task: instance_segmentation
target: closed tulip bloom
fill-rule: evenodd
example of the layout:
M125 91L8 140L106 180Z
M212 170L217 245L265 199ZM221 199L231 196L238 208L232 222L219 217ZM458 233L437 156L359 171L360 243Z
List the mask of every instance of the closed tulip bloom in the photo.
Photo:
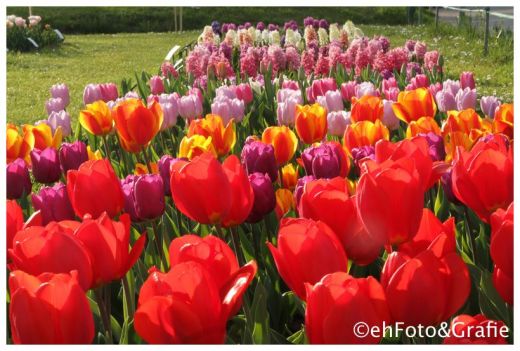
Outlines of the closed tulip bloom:
M221 117L213 114L208 114L205 118L193 120L190 124L187 136L190 137L194 135L204 135L206 138L211 137L211 141L216 151L218 156L224 156L228 154L234 146L236 141L235 123L231 119L225 126Z
M143 104L142 100L136 99L127 99L118 104L115 109L114 116L115 127L120 138L129 143L133 143L138 145L142 148L146 147L159 131L163 120L163 114L159 103L153 103L148 108Z
M251 140L246 142L241 153L241 161L245 168L247 173L250 175L256 172L264 174L268 174L272 182L276 181L278 177L278 172L275 155L275 151L273 145L264 143L260 141Z
M236 86L236 94L238 99L243 101L246 105L253 101L253 93L252 89L250 85L246 83L242 83Z
M239 122L243 119L245 112L245 105L243 100L236 99L231 99L225 96L217 96L213 101L211 105L211 110L212 114L219 115L222 119L225 124L228 124L233 118L235 122Z
M275 193L276 199L276 203L275 212L277 216L278 220L285 216L288 212L295 209L295 200L291 191L291 190L284 188L278 188Z
M164 195L167 196L171 196L170 185L170 177L171 171L170 173L171 166L179 160L169 155L163 155L158 162L158 165L159 173L162 179L163 183Z
M217 157L218 155L213 144L212 137L210 136L207 137L203 135L195 134L190 137L184 136L180 143L178 157L181 158L186 158L190 160L203 154L204 153L210 153Z
M460 84L462 89L466 89L467 88L471 89L475 89L475 83L474 76L473 72L467 71L465 71L460 74Z
M249 175L249 180L254 193L254 201L253 206L247 220L250 223L255 223L261 220L266 215L273 211L276 205L276 199L273 185L270 178L267 174L257 173L253 173Z
M67 85L63 83L59 84L56 84L52 86L51 85L50 92L52 97L55 98L61 98L63 103L65 107L69 105L70 101L69 89Z
M189 94L189 95L181 97L179 101L179 112L180 116L189 121L196 118L200 117L203 111L202 103L202 99L196 94Z
M18 199L23 196L27 196L31 192L32 186L28 168L24 160L19 158L12 162L7 164L6 169L6 197L9 199Z
M394 112L392 107L393 105L393 101L389 100L382 100L383 106L383 115L381 119L382 123L390 130L395 130L399 128L399 120L396 116Z
M410 138L419 134L433 133L437 135L441 135L441 130L434 118L430 117L420 117L417 121L413 121L409 123L406 132L406 138Z
M282 219L278 233L278 247L273 246L269 241L267 244L275 261L279 274L292 291L302 300L306 300L305 284L315 284L325 275L330 273L347 271L347 257L340 242L332 230L324 222L301 218Z
M222 165L217 160L211 153L204 153L200 156L196 157L191 161L177 167L172 168L171 183L172 198L177 208L184 214L193 220L205 224L214 224L219 223L225 226L229 226L242 223L248 216L254 201L254 194L246 174L237 157L233 155L228 157ZM213 189L208 193L207 189Z
M78 282L78 271L61 274L45 273L35 276L18 270L10 273L9 278L9 288L11 300L9 306L9 317L12 339L15 344L89 344L93 342L95 332L94 321L87 297Z
M507 339L501 335L500 331L507 327L505 325L502 321L491 320L487 318L482 314L479 314L472 316L466 314L462 314L455 317L451 322L448 336L443 339L443 344L461 344L465 345L472 344L507 344ZM483 330L496 330L496 333L482 333Z
M125 202L125 212L130 214L132 221L136 222L141 221L154 219L161 216L164 212L165 206L163 181L160 175L156 174L145 174L137 176L133 175L128 175L122 183L121 186L124 194Z
M389 160L381 164L373 162L365 162L362 166L362 173L357 186L357 202L358 212L369 234L374 237L386 237L388 244L399 244L412 238L416 233L421 219L424 197L424 184L413 160L404 158L396 161ZM397 199L400 201L400 206L387 206Z
M389 129L379 120L374 121L376 122L366 121L357 122L349 125L345 131L343 142L344 147L351 152L355 148L366 146L373 146L379 140L389 140Z
M342 111L344 107L343 108L343 103L340 91L339 90L336 90L332 91L327 91L324 96L319 96L317 97L317 101L321 106L327 110L327 112L338 111Z
M51 98L46 101L45 105L48 116L49 115L53 112L58 112L64 110L66 106L64 101L60 98Z
M400 92L398 96L398 101L393 106L395 114L399 119L407 123L418 120L421 117L434 117L436 113L436 105L433 96L427 88L419 88L414 90Z
M42 274L46 272L57 273L66 273L72 270L78 270L78 282L85 291L91 288L93 275L92 274L91 260L86 249L81 242L76 239L72 234L80 223L69 221L62 222L51 222L45 226L32 226L19 231L15 236L13 240L13 248L8 252L12 262L11 270L19 269L27 273L34 275Z
M495 96L491 95L492 96L482 96L480 100L480 106L482 111L485 115L486 116L490 118L494 118L495 114L495 112L500 105L501 105L501 101Z
M379 282L374 277L362 278L355 278L344 272L338 272L325 275L315 286L307 285L307 304L305 316L305 328L310 344L375 344L380 342L383 336L376 337L369 334L364 338L357 335L355 327L364 322L367 328L378 327L390 323L391 319L385 294Z
M112 113L107 104L103 101L96 101L87 105L85 110L80 111L79 121L82 127L86 129L89 133L100 136L105 135L111 132L114 124L113 119Z
M270 144L274 147L275 157L278 165L282 165L286 163L291 160L293 156L296 151L298 144L298 140L296 136L292 130L285 126L272 126L265 129L262 135L262 142Z
M440 111L445 112L458 109L457 108L457 102L455 99L455 94L453 94L450 90L444 89L436 93L435 97L436 99L437 105Z
M52 221L72 220L76 217L73 210L67 193L66 186L62 183L57 183L51 187L42 187L37 194L32 194L31 198L34 209L41 212L43 226Z
M337 177L332 179L324 179L307 181L298 204L298 212L301 217L308 218L321 221L327 224L334 232L340 241L348 257L359 265L365 265L374 261L379 255L387 239L383 235L377 236L370 235L365 228L358 214L356 200L356 198L349 195L348 186L345 179Z
M442 233L431 242L427 249L415 255L409 255L396 251L390 254L386 261L381 274L381 283L385 291L392 318L395 321L401 322L406 326L435 326L446 320L462 307L468 298L471 286L468 270L465 263L457 253L454 235ZM421 308L416 308L419 304Z
M316 101L316 100L318 96L323 96L325 95L327 91L333 91L337 90L337 86L336 82L334 78L323 78L321 79L313 80L310 91L311 100Z
M130 219L128 215L124 214L119 217L119 221L113 221L104 212L99 218L95 219L86 218L73 233L74 238L82 244L88 254L91 264L93 277L92 282L92 287L96 287L122 278L136 262L144 248L146 239L146 235L140 235L129 251L130 243Z
M109 216L113 218L119 214L124 207L124 199L119 180L116 175L109 161L104 159L99 160L90 160L84 163L76 170L71 170L67 172L67 191L72 205L77 216L83 218L84 215L89 214L94 218L99 217L103 212L107 212Z
M292 191L295 187L297 182L298 176L298 166L294 167L293 163L289 163L282 167L281 171L282 175L282 187L286 188Z
M494 211L500 208L504 209L508 207L513 200L513 153L512 148L508 148L502 138L495 134L490 142L482 141L477 142L469 152L458 148L453 164L452 181L453 191L456 197L463 203L470 208L484 221L489 223L489 218Z
M101 95L101 99L106 102L118 100L119 95L116 83L105 83L103 84L99 84L100 93Z
M59 153L59 159L62 171L65 175L68 170L77 170L81 164L85 162L89 159L86 144L79 140L72 143L63 143L60 148Z
M342 97L344 101L351 102L352 97L356 96L355 95L355 89L357 85L357 81L348 81L350 82L342 83L340 88Z
M513 104L504 104L499 107L496 110L494 118L493 125L495 133L501 133L506 135L512 140L514 136L514 113Z
M86 85L83 94L83 101L85 106L91 104L100 100L104 100L102 95L101 90L98 84L91 84L93 83Z
M24 159L27 157L31 147L26 139L25 141L23 134L21 135L16 125L7 122L6 129L6 162L10 163L18 158Z
M173 100L174 102L175 103L166 102L162 102L160 103L161 109L163 113L163 122L160 129L165 130L174 126L177 122L177 116L179 115L178 110L178 104L177 100Z
M315 146L305 149L301 156L304 166L307 175L312 175L316 178L323 178L346 177L350 167L349 160L343 148L339 143L333 141L321 143L319 146Z
M304 143L309 144L323 140L327 132L327 110L316 103L312 105L297 105L296 110L295 125L298 136Z
M51 147L57 149L62 141L62 129L58 127L53 134L51 127L47 124L40 124L36 126L30 125L23 125L24 142L28 145L27 155L29 155L28 151L34 149L38 149L42 150L48 147Z
M350 113L345 111L335 111L327 113L327 117L328 133L329 135L341 137L344 133L346 128L351 122Z
M355 97L352 101L352 106L351 113L350 117L353 122L365 121L366 120L373 122L377 120L381 120L384 114L384 110L382 100L378 97L373 96L369 95L365 95L358 99Z
M468 108L474 109L476 105L476 98L477 94L475 89L466 88L459 90L459 91L455 97L455 98L457 105L457 110L462 111L460 110L470 109Z
M58 153L56 149L49 147L43 150L35 149L31 151L30 155L32 163L32 172L34 177L37 182L44 183L51 183L55 182L60 179L61 174L61 170L60 166Z
M226 335L226 323L236 311L237 302L241 299L256 273L257 267L254 260L228 276L226 285L220 288L214 274L215 266L211 271L209 263L213 257L201 262L197 260L189 260L172 265L171 271L164 273L153 271L142 286L134 321L136 332L147 342L153 344L211 344L224 343ZM180 251L187 250L186 255L197 255L196 250L205 250L203 243L187 246ZM210 253L219 253L214 248Z
M513 249L514 245L514 206L512 201L507 210L499 209L491 215L491 236L490 251L491 257L494 263L493 280L495 286L500 295L508 304L513 305L514 296L513 292L514 270L514 254Z
M151 77L148 83L150 87L151 93L154 95L158 95L164 93L164 84L162 78L156 75Z
M47 122L51 128L52 132L55 133L58 127L61 127L63 137L69 136L72 132L71 126L70 115L66 111L62 110L60 111L52 111L49 115Z
M290 126L294 126L295 120L296 110L296 106L301 103L301 97L300 100L293 97L289 97L282 102L278 102L277 107L277 115L278 125Z

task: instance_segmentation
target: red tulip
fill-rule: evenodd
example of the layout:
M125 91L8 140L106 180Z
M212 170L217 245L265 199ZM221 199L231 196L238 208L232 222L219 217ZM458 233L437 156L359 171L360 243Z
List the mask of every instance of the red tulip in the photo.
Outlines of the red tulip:
M13 239L13 248L9 250L9 255L12 260L12 265L11 270L18 269L33 275L38 275L46 272L59 273L67 273L73 270L77 271L78 280L83 289L87 290L91 287L93 276L90 257L88 252L81 242L73 236L73 231L78 227L79 223L70 221L63 221L61 222L52 222L44 227L40 226L36 226L30 227L18 232Z
M451 323L449 330L450 332L448 336L444 339L443 344L507 344L507 340L503 337L505 331L508 330L504 323L501 321L490 320L480 313L474 316L463 314L454 318Z
M199 262L191 260L175 264L168 273L153 272L143 285L139 297L138 308L135 314L134 324L137 332L146 342L157 344L177 343L190 344L215 344L224 342L226 333L226 323L234 311L237 301L241 299L256 273L257 267L253 260L228 277L226 284L220 289L208 266Z
M14 237L18 231L22 229L24 222L22 209L15 200L7 200L6 203L6 246L8 250L12 248L13 241Z
M67 173L67 189L69 198L77 216L82 218L84 215L89 214L94 218L99 217L104 211L112 218L119 214L124 207L124 198L120 183L109 161L105 159L100 160L93 160L84 162L77 170L69 170Z
M381 273L381 284L385 290L388 303L393 320L403 322L405 326L416 326L420 324L424 326L436 325L446 320L463 306L470 292L470 280L467 267L456 251L455 237L441 232L433 241L427 249L414 256L396 251L389 255Z
M514 206L512 201L507 210L499 209L491 215L491 236L490 251L491 257L494 263L493 279L495 287L503 299L509 304L513 305L514 257L514 224Z
M268 245L280 275L291 290L295 292L301 300L306 300L304 283L315 284L324 276L329 273L347 271L347 257L340 242L334 233L324 222L307 219L286 218L281 220L278 235L278 248L269 243Z
M121 215L118 221L112 221L105 212L97 220L85 219L81 225L76 229L73 235L83 244L87 251L91 262L93 274L93 287L98 286L122 278L130 269L135 263L139 257L144 247L146 239L146 235L141 235L129 252L130 226L130 219L128 214Z
M9 307L9 317L13 342L17 344L91 344L94 337L94 322L87 298L78 281L78 275L76 271L72 271L68 274L62 274L44 273L38 276L34 276L19 270L10 273L9 280L9 285L11 300Z
M388 244L398 244L410 240L417 232L422 214L423 204L423 185L420 180L420 175L413 160L408 158L404 158L397 161L388 160L380 164L368 161L362 165L363 170L357 188L357 202L358 212L369 234L377 238L385 237Z
M298 213L303 217L321 221L327 224L335 233L341 242L349 258L357 263L362 265L371 263L377 258L382 248L386 242L386 237L373 237L369 235L358 215L355 195L350 198L347 183L344 178L337 177L332 179L322 179L310 181L306 183L299 203Z
M239 159L233 155L228 157L221 166L218 161L211 153L206 153L194 158L191 162L177 163L171 172L171 188L173 200L179 210L194 221L205 224L214 224L219 223L225 226L232 226L242 223L248 216L254 202L254 194L245 171L241 165Z
M370 344L377 343L383 338L369 335L363 338L355 334L355 325L361 322L366 323L368 328L377 326L381 328L384 323L390 324L390 315L384 291L378 281L372 277L364 278L354 278L343 271L325 275L315 286L307 285L307 305L305 317L306 332L311 344Z
M463 203L473 210L482 220L489 223L489 216L499 208L506 209L513 200L513 147L508 148L503 139L498 135L494 135L490 141L482 140L476 143L469 152L458 149L453 163L452 182L454 195Z

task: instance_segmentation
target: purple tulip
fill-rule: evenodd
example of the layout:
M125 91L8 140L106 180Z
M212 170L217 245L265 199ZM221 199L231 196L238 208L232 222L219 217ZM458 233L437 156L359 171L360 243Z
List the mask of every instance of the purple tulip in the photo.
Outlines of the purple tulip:
M32 203L35 210L39 210L41 213L43 226L52 221L72 220L76 217L68 196L66 185L62 183L57 183L51 187L42 187L38 193L31 196Z
M331 91L326 91L325 95L317 97L317 102L329 112L338 111L342 111L344 108L342 99L341 94L339 90L337 90Z
M76 141L72 143L63 143L60 148L59 153L59 159L62 171L65 175L69 170L77 170L81 164L85 162L89 159L86 144L81 141Z
M85 87L83 95L83 99L84 105L90 104L99 100L103 99L99 85L90 83L92 84L89 84Z
M128 175L121 183L124 195L125 205L125 211L130 215L131 219L135 222L154 219L160 216L164 213L165 207L164 190L163 181L160 175L156 174L145 174L143 175Z
M202 113L202 101L197 94L189 94L189 95L181 97L179 101L179 113L181 117L185 119L189 122L193 119L198 118Z
M327 117L328 133L330 135L342 137L345 130L350 123L351 123L350 118L350 112L342 111L333 111L328 113Z
M449 89L444 89L436 93L435 97L439 110L443 112L446 112L457 109L457 103L455 99L455 97Z
M249 175L249 180L254 193L254 203L250 213L246 221L250 223L255 223L261 220L266 215L270 213L276 207L276 199L273 185L269 176L265 174L255 172L255 173Z
M65 103L62 99L58 97L59 98L51 98L46 101L45 105L48 116L49 115L53 112L57 112L65 109Z
M305 175L307 176L300 177L297 181L294 192L294 196L296 207L297 208L299 207L299 203L304 190L304 187L307 182L312 181L316 179L314 176L310 175Z
M421 133L417 135L424 137L428 143L429 147L429 154L432 161L441 161L445 159L446 155L443 138L435 133L430 132L428 133Z
M8 164L7 163L6 172L6 197L9 199L18 199L29 194L31 192L32 186L31 182L28 168L24 160L19 158Z
M70 101L69 89L67 85L63 83L61 84L57 84L53 85L50 89L51 96L54 98L61 98L65 107L69 105Z
M31 160L32 164L32 172L37 182L46 184L55 182L60 179L61 173L61 169L57 150L51 147L48 147L42 150L37 149L33 149L30 153Z
M482 96L480 100L480 106L483 113L490 118L494 118L495 113L497 108L501 105L501 101L495 96Z
M461 204L459 200L456 197L453 192L452 181L452 168L448 168L450 169L444 173L441 177L441 184L444 192L444 196L451 202L455 204Z
M63 137L69 136L72 132L71 125L71 121L69 113L63 110L57 112L53 110L48 117L47 124L51 127L53 135L55 133L57 128L61 127Z
M330 142L325 142L317 146L312 146L304 150L301 157L307 175L312 175L316 178L333 178L339 176L347 176L344 174L340 174L346 169L345 158L341 153L340 146Z
M447 90L451 92L453 96L455 96L461 88L460 82L455 80L456 81L448 79L442 83L442 90Z
M374 146L362 146L357 148L353 148L351 152L354 163L356 167L356 172L359 174L361 162L366 159L370 159L374 160L375 158L375 150Z
M463 89L467 88L471 89L475 89L475 83L474 76L473 72L467 71L460 73L460 80L461 88Z
M149 84L151 91L152 95L156 95L164 93L164 83L161 77L157 75L155 75L150 78L148 85Z
M103 84L99 84L99 87L101 95L101 99L105 101L106 102L111 101L115 101L119 96L117 85L114 83L107 83Z
M278 174L278 170L274 152L274 148L271 144L266 144L260 141L256 141L248 138L241 152L241 159L242 163L245 167L247 173L250 175L256 172L263 174L268 174L272 182L276 181Z
M170 181L171 169L172 165L181 160L184 160L184 158L175 158L169 155L163 155L158 162L159 173L163 181L164 193L167 197L171 195L170 186Z
M457 103L457 110L462 111L462 110L470 108L475 109L476 103L476 99L477 95L475 89L471 89L469 87L459 90L459 91L455 97L455 99Z

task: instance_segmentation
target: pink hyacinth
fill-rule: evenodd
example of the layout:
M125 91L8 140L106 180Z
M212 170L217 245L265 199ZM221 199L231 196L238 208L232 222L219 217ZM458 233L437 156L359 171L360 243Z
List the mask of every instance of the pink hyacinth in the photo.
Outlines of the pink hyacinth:
M310 50L305 50L301 56L301 65L304 69L306 75L310 75L314 70L315 63L314 54L314 50L312 49L308 49Z
M164 61L161 65L161 73L163 77L168 78L169 78L170 75L175 78L176 78L180 75L179 74L170 61Z
M417 59L417 60L422 61L424 58L427 48L426 43L422 42L418 42L415 44L414 51L415 55Z
M314 72L315 76L327 76L329 72L329 60L327 56L321 53L318 58L315 68Z
M287 68L289 70L297 71L299 69L300 65L300 61L301 59L299 54L296 48L292 46L290 46L286 48L285 53Z
M439 52L435 50L433 51L429 51L425 53L424 58L424 65L427 69L431 71L436 67L438 66L439 60Z
M286 65L286 58L283 49L278 46L274 45L273 45L268 48L268 57L273 69L273 75L274 75L278 72L284 70Z

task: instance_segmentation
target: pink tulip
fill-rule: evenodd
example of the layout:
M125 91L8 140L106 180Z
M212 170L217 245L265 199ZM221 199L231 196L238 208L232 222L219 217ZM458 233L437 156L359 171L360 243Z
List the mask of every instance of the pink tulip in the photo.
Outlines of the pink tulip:
M253 99L253 92L250 85L245 83L240 83L236 88L236 94L238 99L244 101L245 104L249 104Z
M100 87L96 84L89 84L85 87L83 95L83 99L84 105L90 104L99 100L102 100L102 96Z
M157 75L153 76L152 76L149 81L149 84L151 91L152 94L156 95L164 93L164 89L165 89L163 81L161 77Z
M115 101L119 96L117 85L114 83L106 83L104 84L99 84L99 87L101 95L102 100L106 102L111 101Z
M61 84L57 84L53 85L50 89L51 96L54 98L61 98L63 102L65 107L69 105L70 101L69 89L67 85L62 83Z
M376 88L373 83L369 82L363 82L355 86L355 95L358 99L364 96L368 95L373 96L379 96L380 94L378 90Z
M483 113L490 118L494 118L495 113L496 109L501 105L501 103L496 96L483 96L480 100L480 106Z
M394 101L384 99L383 102L384 113L383 115L382 122L385 126L391 130L395 130L399 128L399 120L396 116L393 110L392 106L394 103Z
M470 108L474 109L476 105L476 89L471 89L468 87L465 88L460 90L459 91L455 97L455 99L457 103L457 108L459 111Z
M350 82L343 83L340 88L342 97L344 101L351 102L351 97L355 96L355 89L357 85L357 82L353 81L348 81Z
M466 88L475 89L475 83L474 76L473 72L467 71L465 71L461 73L460 78L461 88L464 89Z
M327 110L327 112L339 111L343 110L343 103L340 91L338 90L334 90L336 91L327 91L324 96L318 96L317 98L317 102L323 107Z
M58 97L59 98L51 98L46 101L45 105L48 115L49 115L53 112L57 112L65 109L65 103L62 99Z
M236 122L240 122L244 116L244 112L245 108L244 101L237 99L230 99L225 96L218 96L212 101L211 108L212 114L218 114L222 119L225 126L233 117Z
M185 120L190 121L193 119L200 117L202 113L202 102L198 95L194 94L189 94L189 95L181 97L179 101L179 113L181 117L187 119Z
M342 137L347 127L351 122L350 119L350 112L342 111L333 111L328 113L327 118L328 134L330 135Z

